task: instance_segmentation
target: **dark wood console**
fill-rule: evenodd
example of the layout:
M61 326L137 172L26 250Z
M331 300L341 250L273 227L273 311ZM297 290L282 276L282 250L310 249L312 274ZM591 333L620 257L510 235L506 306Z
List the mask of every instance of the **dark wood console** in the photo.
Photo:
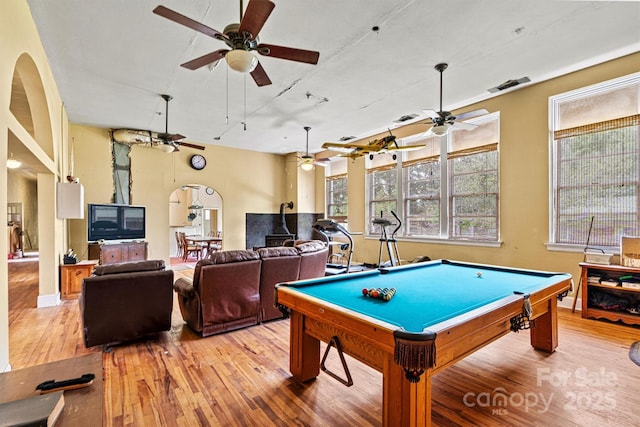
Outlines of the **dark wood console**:
M127 242L123 243L89 243L88 259L97 259L101 265L108 264L113 264L134 261L147 260L148 245L147 242Z

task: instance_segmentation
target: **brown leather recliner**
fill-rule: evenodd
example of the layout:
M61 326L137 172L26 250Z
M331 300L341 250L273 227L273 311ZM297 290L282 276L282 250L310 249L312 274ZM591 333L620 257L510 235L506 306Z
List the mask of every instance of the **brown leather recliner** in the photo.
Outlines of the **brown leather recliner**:
M200 333L203 337L256 324L259 322L260 302L260 283L261 261L257 252L242 250L233 250L212 253L209 259L199 261L194 271L193 281L180 277L173 286L178 295L179 305L183 318L190 328Z
M257 251L262 261L260 284L260 321L268 321L284 317L283 313L274 306L275 298L275 285L282 282L294 281L298 279L299 275L301 260L298 250L292 247L269 247L262 248Z
M173 305L173 270L165 270L164 261L159 260L142 261L96 266L91 276L83 279L82 290L79 300L80 311L83 329L84 343L87 348L95 345L120 343L171 329L171 316Z

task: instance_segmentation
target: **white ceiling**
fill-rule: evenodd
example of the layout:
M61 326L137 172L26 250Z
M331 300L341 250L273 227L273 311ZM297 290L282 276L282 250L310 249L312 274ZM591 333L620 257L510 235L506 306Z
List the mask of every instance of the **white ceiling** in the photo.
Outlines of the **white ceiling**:
M509 80L527 76L534 83L599 62L640 50L640 1L461 0L315 0L279 1L260 33L261 42L321 52L317 66L260 56L261 63L274 84L258 88L251 78L228 69L225 62L193 71L182 68L180 64L225 46L222 42L151 13L159 3L221 32L227 24L239 21L239 2L215 0L28 0L34 19L71 122L109 128L128 128L163 131L165 126L163 93L174 97L169 106L169 132L187 135L186 141L274 153L304 151L306 134L302 127L311 126L309 137L310 151L318 151L323 142L336 141L345 136L364 137L393 126L393 121L401 116L439 107L439 73L432 68L439 62L450 63L444 74L444 110L451 110L491 96L487 90Z

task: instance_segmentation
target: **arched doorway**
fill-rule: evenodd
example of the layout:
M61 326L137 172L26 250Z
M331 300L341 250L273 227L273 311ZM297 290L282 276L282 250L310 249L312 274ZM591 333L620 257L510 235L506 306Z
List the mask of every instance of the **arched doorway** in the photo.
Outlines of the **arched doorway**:
M170 257L176 257L178 253L178 243L175 237L176 232L183 232L187 235L198 236L205 236L222 235L223 225L223 201L221 195L212 187L205 184L196 183L183 185L172 192L169 198L169 209Z
M56 160L60 163L61 159L55 156L51 115L43 83L36 64L29 54L24 53L17 59L13 75L9 109L16 121L10 122L7 131L7 156L19 161L19 167L7 171L7 213L16 211L20 229L19 250L13 250L15 245L9 244L9 253L20 257L26 252L39 252L39 285L37 306L48 306L58 304L59 296L56 277L58 268L55 231L56 229L54 207L55 183L57 179Z

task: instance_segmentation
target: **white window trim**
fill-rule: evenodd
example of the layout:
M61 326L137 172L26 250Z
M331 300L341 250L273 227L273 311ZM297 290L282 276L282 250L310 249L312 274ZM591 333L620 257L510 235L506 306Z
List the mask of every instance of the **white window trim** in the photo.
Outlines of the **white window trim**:
M606 92L635 83L640 85L640 72L602 82L549 97L549 120L548 124L549 166L549 228L548 241L544 244L549 251L568 252L585 252L585 245L564 244L556 243L554 240L556 226L555 221L557 209L555 193L557 186L557 167L556 163L557 155L557 148L554 142L553 134L558 118L558 106L563 102L588 96ZM614 246L601 246L600 248L608 253L616 254L620 254L620 247Z

